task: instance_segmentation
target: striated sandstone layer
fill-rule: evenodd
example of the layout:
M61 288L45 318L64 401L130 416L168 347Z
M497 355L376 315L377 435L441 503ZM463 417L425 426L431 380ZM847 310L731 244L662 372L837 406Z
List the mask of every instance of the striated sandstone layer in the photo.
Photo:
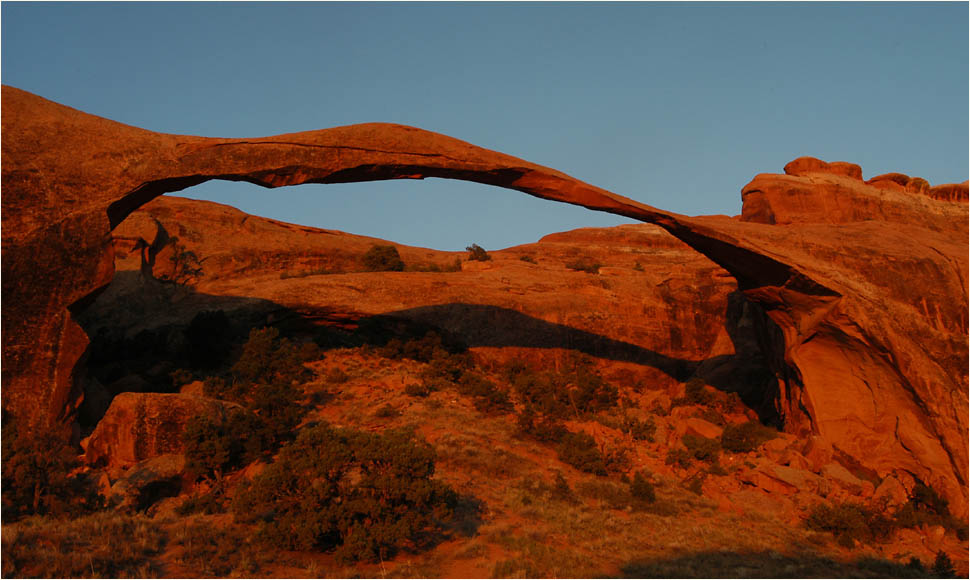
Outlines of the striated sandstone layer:
M88 115L10 87L3 87L2 136L3 224L3 406L34 425L70 424L79 398L79 371L88 338L70 315L110 281L113 271L110 233L135 209L160 195L214 179L245 181L272 188L286 185L432 177L462 179L519 190L541 198L575 204L656 224L732 274L747 299L762 308L761 341L779 381L778 410L790 432L813 436L878 475L904 470L942 489L957 514L967 514L967 184L930 187L921 180L884 179L866 183L854 166L801 159L786 169L787 176L759 176L742 191L747 208L739 219L716 216L690 218L659 210L574 179L563 173L437 134L399 125L367 124L254 139L217 139L159 134Z

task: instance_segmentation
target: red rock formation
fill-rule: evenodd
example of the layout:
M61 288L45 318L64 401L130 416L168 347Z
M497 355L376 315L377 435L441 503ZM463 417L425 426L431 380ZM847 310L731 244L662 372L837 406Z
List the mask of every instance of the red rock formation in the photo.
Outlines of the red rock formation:
M690 218L658 210L573 179L568 175L444 136L398 125L368 124L256 139L211 139L158 134L94 117L6 86L3 90L3 405L38 423L68 421L77 398L75 373L87 339L68 313L111 279L110 232L136 208L159 195L215 179L240 180L271 187L309 182L324 183L402 178L442 177L477 181L657 224L733 274L748 299L763 309L762 332L782 387L778 405L792 433L813 433L879 475L903 469L942 489L958 513L967 513L967 209L964 188L953 186L935 190L915 181L902 192L864 184L857 166L799 159L781 176L759 176L742 191L746 208L739 220L715 216Z
M198 414L217 414L234 405L219 400L176 394L150 393L133 393L127 392L115 397L105 416L90 437L84 441L86 463L114 470L133 465L147 459L163 455L184 452L182 433L189 419Z

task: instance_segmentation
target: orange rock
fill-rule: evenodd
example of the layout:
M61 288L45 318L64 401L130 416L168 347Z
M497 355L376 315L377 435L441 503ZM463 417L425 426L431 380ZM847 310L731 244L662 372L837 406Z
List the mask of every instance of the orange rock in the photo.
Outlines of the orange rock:
M178 394L146 393L121 393L115 397L106 414L86 441L84 458L86 463L111 469L128 466L156 456L182 452L184 448L182 434L185 424L192 416L202 413L218 413L234 405L221 401Z
M71 316L111 279L114 269L110 231L142 205L160 195L214 179L241 180L268 186L423 177L464 179L519 190L544 199L570 203L655 224L710 259L736 279L778 385L764 395L776 407L787 431L806 438L812 433L875 472L906 471L939 487L958 516L967 514L968 464L967 430L968 225L965 187L934 188L910 179L902 192L862 183L858 166L802 158L788 165L785 175L760 175L741 191L745 207L739 220L723 216L687 217L654 208L574 179L566 174L441 135L399 125L367 124L255 139L215 139L159 134L88 115L8 86L2 88L3 292L3 407L37 428L72 423L79 402L87 337ZM573 295L609 297L609 288L587 287ZM692 339L671 328L671 345L678 350Z
M874 487L872 483L858 478L841 465L837 463L829 463L821 468L820 473L821 476L841 487L853 495L858 495L864 497L871 497L874 491Z
M823 173L843 176L862 181L862 172L861 167L856 164L844 162L836 162L828 163L813 157L800 157L786 164L784 168L785 173L789 175L804 176L816 173Z
M684 433L698 436L710 439L716 439L720 437L724 429L703 419L692 417L687 419L683 425Z

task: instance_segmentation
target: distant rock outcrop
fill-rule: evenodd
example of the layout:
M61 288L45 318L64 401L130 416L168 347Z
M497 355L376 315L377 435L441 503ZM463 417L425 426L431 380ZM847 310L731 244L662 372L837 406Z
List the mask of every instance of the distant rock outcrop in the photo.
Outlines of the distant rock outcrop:
M88 339L70 315L110 281L113 271L110 232L134 210L155 197L214 179L245 181L267 186L433 177L462 179L519 190L541 198L574 204L657 224L731 273L748 301L759 308L761 344L779 380L778 409L789 432L816 436L841 456L878 475L908 472L943 491L958 514L967 514L967 185L930 186L924 180L891 178L865 183L858 166L801 158L786 167L786 175L760 175L742 191L744 206L741 218L681 216L635 202L550 169L437 134L398 125L368 124L255 139L215 139L159 134L88 115L10 87L3 87L3 406L34 424L69 424L79 399L79 364Z

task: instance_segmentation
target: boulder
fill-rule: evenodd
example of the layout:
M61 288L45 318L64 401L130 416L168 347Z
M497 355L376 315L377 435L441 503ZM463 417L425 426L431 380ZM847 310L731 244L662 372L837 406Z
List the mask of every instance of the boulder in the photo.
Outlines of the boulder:
M179 394L147 393L121 393L115 397L107 412L85 443L85 461L89 464L114 470L133 465L147 459L161 455L182 453L184 449L182 434L185 425L190 418L198 414L214 414L224 412L235 405L222 401Z
M873 501L889 508L898 508L905 504L909 499L909 493L907 489L894 474L891 474L884 478L873 494Z
M824 497L830 493L831 488L828 482L822 478L806 470L774 464L766 461L751 469L740 474L741 480L769 492L790 495L798 493L813 493Z
M829 463L821 468L820 473L822 477L844 489L853 495L865 497L871 497L875 491L874 486L871 482L858 478L839 463Z
M696 417L690 417L683 423L683 430L685 434L691 434L710 439L715 439L720 437L723 432L723 428L707 421Z
M178 495L183 488L183 474L185 467L185 457L180 454L167 454L154 457L133 465L118 479L111 486L107 496L108 505L122 510L133 511L144 511L161 499Z

